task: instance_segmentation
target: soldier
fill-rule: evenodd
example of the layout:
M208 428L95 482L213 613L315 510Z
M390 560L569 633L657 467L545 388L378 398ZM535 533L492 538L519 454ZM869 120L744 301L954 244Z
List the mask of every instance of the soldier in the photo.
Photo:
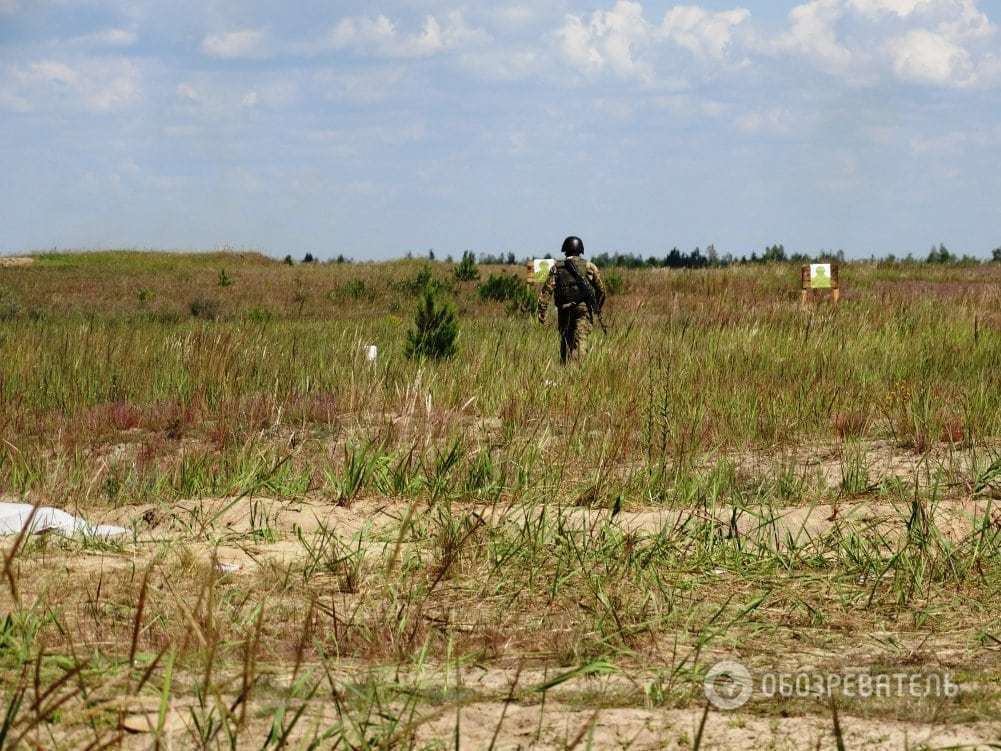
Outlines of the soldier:
M562 253L567 257L554 265L540 292L538 303L538 318L541 323L545 323L550 301L554 296L558 314L558 325L560 336L560 354L562 363L578 359L586 354L588 337L593 327L595 315L599 317L606 298L605 287L598 270L594 264L583 259L584 245L578 237L569 237L563 242Z

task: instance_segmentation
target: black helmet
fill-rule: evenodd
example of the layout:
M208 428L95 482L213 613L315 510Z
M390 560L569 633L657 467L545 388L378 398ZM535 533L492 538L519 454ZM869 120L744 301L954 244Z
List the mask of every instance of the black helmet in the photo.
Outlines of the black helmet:
M584 253L584 246L582 240L574 236L570 236L564 242L562 248L562 253L566 256L582 256Z

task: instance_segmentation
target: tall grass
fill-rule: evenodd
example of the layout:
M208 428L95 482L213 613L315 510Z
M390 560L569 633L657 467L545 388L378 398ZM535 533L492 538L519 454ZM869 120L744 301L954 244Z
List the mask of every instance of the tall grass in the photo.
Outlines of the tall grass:
M271 318L224 318L216 322L149 317L134 299L113 296L134 266L99 256L73 267L71 260L0 272L28 307L48 302L54 309L41 320L21 315L0 323L0 418L11 436L0 450L0 484L14 491L36 486L30 464L39 447L55 448L63 466L98 461L80 454L79 448L145 442L151 460L135 471L157 473L164 443L187 438L233 457L270 434L294 432L302 438L373 440L405 453L422 430L438 443L473 428L479 445L493 445L519 456L526 436L534 436L541 465L559 463L565 475L581 477L589 466L680 466L700 456L747 451L776 451L808 441L886 439L919 455L947 444L975 445L1001 434L1000 325L994 326L994 298L972 277L964 284L946 280L923 297L912 293L905 278L879 293L872 268L845 269L847 296L841 307L800 311L790 282L796 270L786 267L688 272L630 272L629 294L614 299L614 327L607 339L597 334L594 351L583 367L564 371L555 365L555 332L507 316L502 307L481 303L473 290L458 291L464 333L462 350L451 364L410 363L402 356L412 299L400 291L418 266L294 268L275 263L231 264L235 283L221 291L242 304L260 305L262 284L281 290L289 274L303 274L311 286L347 274L380 291L374 303L313 295L301 318L292 308ZM178 299L170 288L189 275L212 285L216 274L208 263L151 276L157 299ZM373 368L362 357L362 344L377 344L381 360ZM85 294L88 308L60 307ZM260 276L241 291L246 274ZM870 286L851 287L856 276Z
M0 285L17 306L0 323L0 491L128 520L133 536L120 542L25 537L4 546L0 622L0 744L34 747L100 747L136 732L158 746L409 748L444 742L427 729L455 717L454 737L464 737L466 707L499 702L504 708L486 738L500 745L508 705L537 704L541 737L550 702L587 710L562 745L596 734L600 709L695 707L696 745L711 739L715 717L704 713L698 685L719 654L736 654L762 667L808 655L835 671L856 658L874 669L942 667L928 654L943 655L967 687L952 705L838 702L838 739L856 717L962 723L995 716L1001 540L995 505L1001 462L1001 340L995 293L979 275L996 271L855 266L841 270L847 293L841 306L799 310L795 267L783 266L691 272L622 271L624 293L612 299L612 330L579 366L560 368L555 333L508 314L502 303L481 300L472 285L455 288L464 344L449 363L411 362L402 353L419 264L291 267L259 258L97 254L40 257L32 268L0 269ZM186 308L200 294L221 300L217 321L194 320ZM832 719L824 703L789 700L780 711ZM514 679L466 686L462 671L514 671ZM746 712L768 718L776 708L753 703ZM431 272L450 285L451 269L433 265ZM373 343L380 349L375 365L362 352ZM951 503L973 512L947 515ZM232 284L217 286L223 266ZM864 499L873 509L850 514Z

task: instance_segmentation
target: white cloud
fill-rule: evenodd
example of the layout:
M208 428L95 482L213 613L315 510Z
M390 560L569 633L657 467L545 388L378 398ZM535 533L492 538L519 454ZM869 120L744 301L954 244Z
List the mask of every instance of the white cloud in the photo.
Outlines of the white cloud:
M567 16L562 27L556 34L564 58L574 67L586 74L598 73L607 69L621 77L649 81L653 76L652 65L636 60L636 52L649 42L653 29L643 16L643 5L632 0L618 0L611 9L595 11L587 18L571 14Z
M382 45L397 38L398 33L394 24L389 18L380 14L377 18L351 17L343 18L330 33L330 45L336 49L349 47L362 48Z
M751 15L749 10L741 8L716 13L712 13L696 6L675 6L666 13L661 29L662 34L699 57L705 58L724 59L731 45L734 29L749 19Z
M637 80L644 83L663 83L666 70L681 64L672 49L678 45L698 60L717 65L734 57L735 31L751 18L751 12L741 7L719 12L711 12L699 6L679 5L669 9L658 25L645 18L643 5L635 0L618 0L610 9L596 11L587 16L569 14L555 36L564 59L576 70L587 75L610 72L621 78Z
M980 49L996 34L996 28L973 0L810 0L792 9L787 30L758 45L761 52L793 54L804 58L826 72L842 76L853 82L870 84L889 78L924 84L951 87L986 85L992 80L992 53Z
M856 11L870 17L877 17L882 14L892 13L902 17L909 15L924 0L849 0L849 5Z
M991 22L988 16L977 8L975 0L958 0L959 11L955 13L955 5L952 6L953 12L942 21L939 29L951 38L960 40L973 39L985 39L994 35L997 29Z
M207 35L201 43L201 50L205 55L220 59L262 59L270 56L270 46L266 32L260 29L245 29L234 31Z
M340 20L321 44L315 46L317 50L332 49L336 50L349 49L359 53L391 58L423 58L458 49L486 40L486 34L481 30L471 28L466 24L461 11L452 11L442 21L432 15L426 17L420 30L412 33L401 32L393 21L384 15L374 17L347 17Z
M776 42L777 48L801 54L810 58L824 69L834 72L847 71L858 57L839 41L835 27L837 23L843 15L845 6L842 0L814 0L805 4L797 6L789 12L789 28Z
M964 49L941 34L922 29L917 29L889 42L887 48L892 58L894 71L901 79L919 82L946 85L955 83L960 84L969 82L973 67L969 53Z
M0 104L15 111L31 111L69 105L100 113L121 110L136 104L142 96L139 70L135 63L126 59L92 59L71 64L54 60L42 60L8 69L0 88Z
M848 0L848 9L870 20L879 20L887 16L895 16L899 19L909 19L941 32L951 38L981 38L992 35L995 29L988 16L977 8L977 0Z
M572 16L567 18L566 22L558 34L564 56L571 64L585 72L596 72L604 66L604 59L601 53L594 45L592 41L592 34L580 17Z
M521 0L508 0L480 11L480 17L499 30L499 40L466 23L462 10L427 16L418 27L404 28L386 14L342 17L321 40L284 44L283 51L308 56L347 49L363 56L412 61L454 51L461 66L475 75L490 81L522 80L533 76L559 78L569 69L576 79L609 76L660 88L671 87L715 71L733 72L777 56L791 56L853 85L873 85L888 78L939 86L984 86L1001 80L1001 65L990 44L997 30L975 0L803 0L790 10L784 28L770 32L752 22L751 10L739 6L717 12L695 4L671 5L659 22L647 17L645 0L606 0L607 6L586 13L568 12L552 33L538 37L534 44L509 36L544 23L554 12ZM251 29L206 37L202 50L218 57L263 57L271 50L264 32ZM679 46L692 57L678 56ZM552 66L559 59L568 67Z

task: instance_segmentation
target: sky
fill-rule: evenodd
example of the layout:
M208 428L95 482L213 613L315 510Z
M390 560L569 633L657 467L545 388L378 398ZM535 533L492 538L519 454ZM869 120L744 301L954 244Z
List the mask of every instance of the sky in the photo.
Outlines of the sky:
M580 235L588 251L656 254L701 246L741 255L777 242L796 252L843 249L849 256L924 254L934 244L985 257L1001 242L1001 0L705 0L698 6L657 0L356 0L277 2L250 0L0 0L0 253L65 248L261 249L266 253L380 259L416 252L557 252L565 235Z

